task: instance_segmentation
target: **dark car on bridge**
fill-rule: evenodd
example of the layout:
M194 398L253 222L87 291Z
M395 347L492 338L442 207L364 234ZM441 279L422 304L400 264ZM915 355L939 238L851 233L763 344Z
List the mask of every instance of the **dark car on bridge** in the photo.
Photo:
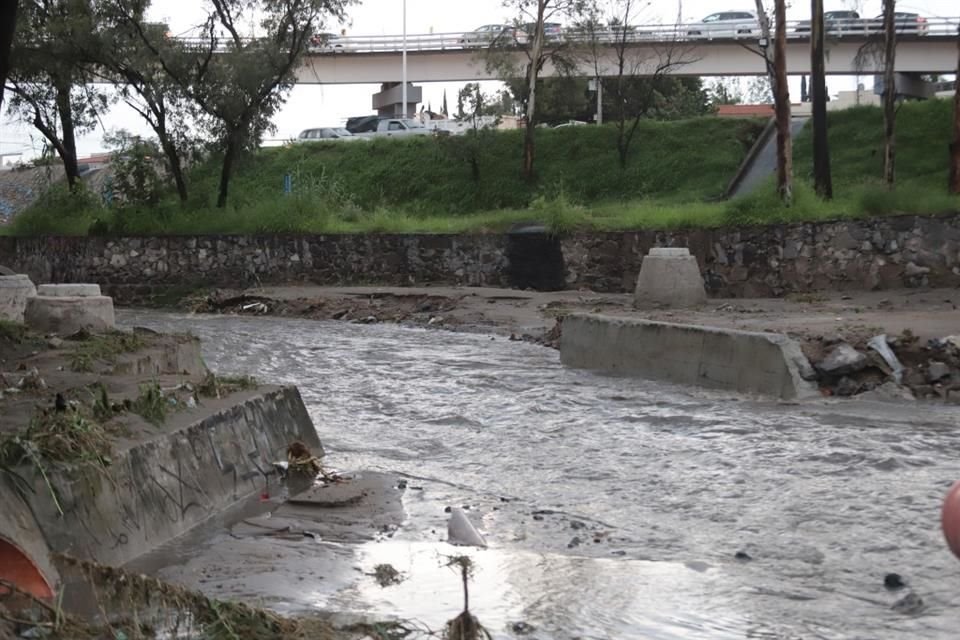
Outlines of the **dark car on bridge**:
M866 29L866 21L860 16L858 12L850 10L824 11L824 33L831 35L841 35L855 33L863 33ZM811 31L811 21L805 20L798 23L795 32L799 34L809 34Z
M894 13L894 22L895 28L898 34L916 35L927 35L929 26L926 18L916 13L910 12L902 12L898 11ZM870 33L878 33L882 34L884 30L883 21L883 14L874 18L866 21L867 29Z

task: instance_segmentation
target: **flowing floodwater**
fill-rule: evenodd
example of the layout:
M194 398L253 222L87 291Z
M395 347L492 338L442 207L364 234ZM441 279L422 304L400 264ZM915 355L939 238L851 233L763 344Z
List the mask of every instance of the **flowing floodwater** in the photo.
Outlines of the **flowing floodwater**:
M357 546L346 567L391 562L410 576L402 584L382 590L352 576L304 584L283 597L288 604L370 612L437 622L453 617L459 602L458 581L440 562L446 504L468 504L487 535L491 549L476 552L471 608L497 637L514 637L513 622L524 621L537 629L531 638L956 638L960 627L960 563L947 552L939 527L939 507L950 484L960 478L960 411L955 407L914 407L844 402L795 405L764 402L563 368L555 350L481 335L300 320L123 313L124 324L195 333L203 340L206 362L218 372L253 374L263 381L298 384L326 449L328 463L338 468L398 472L425 489L406 493L407 522L397 536L381 543ZM882 580L889 571L903 575L925 606L906 612L891 607L906 591L885 591Z

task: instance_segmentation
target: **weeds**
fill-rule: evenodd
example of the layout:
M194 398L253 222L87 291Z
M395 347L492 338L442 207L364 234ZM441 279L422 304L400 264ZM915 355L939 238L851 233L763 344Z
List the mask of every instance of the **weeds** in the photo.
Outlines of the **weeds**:
M130 411L140 416L149 422L157 426L161 425L166 421L170 406L170 402L156 381L139 385L139 396L130 403Z
M88 372L93 371L95 363L102 362L115 363L118 356L127 353L133 352L143 348L146 344L138 334L119 331L113 331L100 335L91 335L81 340L70 356L70 369L76 372Z

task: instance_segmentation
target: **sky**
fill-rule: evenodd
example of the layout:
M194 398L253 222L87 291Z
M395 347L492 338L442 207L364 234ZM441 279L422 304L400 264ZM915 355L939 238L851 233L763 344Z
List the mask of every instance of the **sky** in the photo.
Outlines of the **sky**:
M285 105L274 119L277 131L269 137L276 139L290 139L306 128L341 125L347 117L372 113L371 96L380 88L375 85L330 86L302 85L292 90ZM461 33L485 24L511 21L514 16L503 5L503 0L407 0L407 33ZM402 33L403 0L366 0L350 8L348 22L342 26L330 25L329 31L345 29L348 35L393 35ZM750 0L680 0L657 0L642 11L637 23L672 23L679 13L686 22L696 21L713 12L723 10L754 10L755 4ZM85 156L104 150L102 139L106 130L123 129L149 136L150 131L128 107L119 104L102 116L97 130L78 138L78 155ZM204 3L197 0L154 0L149 14L151 19L166 22L174 34L187 32L202 21L205 14ZM12 121L4 114L0 124L0 154L23 152L28 159L43 146L39 136L29 125ZM913 11L932 17L960 16L957 0L906 0L897 3L898 10ZM452 107L461 83L424 83L423 100L439 112L445 90ZM879 15L882 0L825 0L825 9L856 9L864 16ZM808 3L788 1L788 19L804 19L810 16ZM855 81L851 79L831 79L830 91L855 88ZM498 83L483 83L486 91L496 90Z

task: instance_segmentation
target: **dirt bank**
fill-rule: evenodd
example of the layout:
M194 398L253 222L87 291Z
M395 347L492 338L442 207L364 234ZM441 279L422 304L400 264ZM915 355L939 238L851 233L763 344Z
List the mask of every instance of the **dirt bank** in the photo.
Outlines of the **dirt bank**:
M784 333L799 341L812 363L819 364L841 345L848 345L867 358L853 365L820 371L824 394L852 395L873 390L892 378L893 370L867 343L876 336L885 334L889 345L905 368L900 378L918 398L947 398L960 381L960 354L942 339L960 334L960 293L955 289L911 289L895 291L798 295L780 299L715 299L693 310L635 309L631 294L600 294L589 291L536 292L486 288L450 287L335 287L295 286L219 291L180 300L179 309L210 313L265 314L364 323L386 322L449 330L490 332L557 347L560 334L559 319L572 312L597 312L671 322Z

